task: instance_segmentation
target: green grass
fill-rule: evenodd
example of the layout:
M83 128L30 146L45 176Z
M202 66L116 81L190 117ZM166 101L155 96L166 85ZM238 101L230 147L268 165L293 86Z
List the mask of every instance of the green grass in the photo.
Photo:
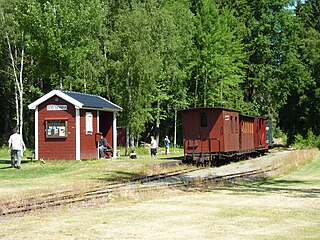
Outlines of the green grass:
M26 159L32 151L26 153L22 162L21 170L10 168L10 155L5 147L0 150L1 155L0 162L0 178L1 182L0 189L0 200L4 201L14 195L21 198L32 195L37 193L64 190L75 188L75 189L122 179L127 179L142 176L155 174L158 172L171 170L158 167L156 163L172 161L176 158L181 157L181 149L174 154L167 156L159 154L157 158L151 158L149 154L143 155L138 155L138 159L133 160L126 156L121 156L116 159L106 159L104 160L98 159L79 161L47 161L44 163L40 161L31 161Z
M12 216L1 218L0 239L138 239L226 239L263 240L320 239L320 191L319 187L320 175L320 155L303 167L285 176L266 181L245 183L229 187L224 186L208 188L194 192L187 191L179 192L162 192L153 197L139 193L130 197L136 201L125 201L116 202L108 198L85 204L76 204L71 206L36 212L20 217Z
M320 155L318 155L313 161L309 161L308 163L294 171L282 177L279 177L275 179L268 179L264 181L259 182L255 182L253 185L257 186L261 189L272 191L279 189L283 191L305 192L307 193L309 189L316 189L320 192Z
M0 159L10 159L10 153L8 149L8 147L4 146L6 147L0 147ZM28 155L29 156L31 157L33 153L33 149L28 149L27 147L27 150L23 152L24 156L23 159L27 159Z

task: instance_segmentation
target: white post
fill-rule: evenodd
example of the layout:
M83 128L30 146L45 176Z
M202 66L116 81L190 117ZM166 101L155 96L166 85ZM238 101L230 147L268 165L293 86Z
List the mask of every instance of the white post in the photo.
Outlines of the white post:
M100 132L100 119L99 121L100 117L100 112L101 111L97 110L97 132ZM99 150L99 143L96 145L98 145L97 150L97 158L99 159L100 158L99 153L100 155Z
M113 157L116 158L117 156L117 131L116 116L116 112L113 112L113 127L112 125L113 133Z
M81 148L80 143L80 109L76 108L76 160L80 160L81 159L80 156L81 151L80 146Z
M38 121L38 105L35 110L35 160L39 160L39 136Z

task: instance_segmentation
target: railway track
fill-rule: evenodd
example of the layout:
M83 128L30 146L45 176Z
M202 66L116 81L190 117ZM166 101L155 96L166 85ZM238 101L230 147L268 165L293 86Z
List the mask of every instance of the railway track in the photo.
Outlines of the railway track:
M186 169L170 172L165 174L161 174L138 178L133 179L126 181L115 182L101 187L97 187L89 191L63 191L56 193L45 194L25 199L23 202L15 203L9 202L2 204L0 211L0 215L10 215L28 212L56 206L61 206L73 203L90 201L94 199L103 198L129 187L135 190L144 191L152 189L158 189L170 187L179 187L191 185L197 178L185 180L183 176L192 172L200 170L198 169ZM259 169L243 172L228 174L207 176L201 179L201 181L214 181L218 182L220 181L237 179L261 175L264 175L268 172L274 170L270 168L265 170Z
M77 190L78 191L70 190L63 191L52 193L44 194L24 199L23 201L19 202L9 202L3 203L0 209L0 215L8 215L27 212L31 211L55 206L66 205L71 203L88 201L95 198L104 197L110 194L120 190L129 185L137 185L139 182L139 185L152 181L156 181L168 177L170 177L198 170L199 169L192 169L188 169L178 170L172 172L154 175L115 182L96 187L89 191Z

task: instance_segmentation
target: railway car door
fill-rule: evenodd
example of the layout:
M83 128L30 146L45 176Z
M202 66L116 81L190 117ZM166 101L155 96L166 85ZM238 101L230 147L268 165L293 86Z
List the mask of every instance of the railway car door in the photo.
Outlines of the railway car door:
M222 126L219 122L219 118L221 114L221 110L219 109L210 108L200 113L200 119L199 134L201 141L201 152L206 153L219 152L220 144L218 139L222 138L221 137L221 133L220 131Z
M228 152L238 151L239 149L239 132L238 128L239 120L239 115L237 112L225 111L224 118L224 134L225 142L224 140L225 147L225 151Z
M200 120L199 130L200 146L200 151L203 152L208 152L209 150L209 146L207 140L209 136L210 130L210 122L208 118L209 116L207 115L209 115L207 111L200 112L200 116L199 114Z

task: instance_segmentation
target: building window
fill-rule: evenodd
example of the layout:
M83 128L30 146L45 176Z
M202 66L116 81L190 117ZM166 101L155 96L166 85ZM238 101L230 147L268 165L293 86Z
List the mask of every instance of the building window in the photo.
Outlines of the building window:
M67 120L46 120L46 137L49 138L66 138L67 136Z
M207 113L205 112L201 113L200 114L200 127L207 127Z
M93 131L93 116L91 112L86 112L86 135L92 135Z

